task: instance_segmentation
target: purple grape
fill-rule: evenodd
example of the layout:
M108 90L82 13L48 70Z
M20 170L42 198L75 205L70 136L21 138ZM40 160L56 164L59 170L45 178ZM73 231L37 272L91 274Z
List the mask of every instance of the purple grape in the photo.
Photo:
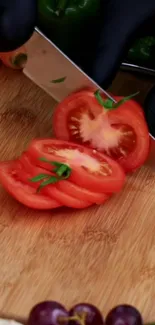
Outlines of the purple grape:
M107 316L105 322L106 325L142 325L143 323L142 317L141 316L138 310L132 306L128 305L121 305L112 309Z
M79 321L77 320L70 320L69 325L104 325L104 320L99 310L94 306L90 304L85 303L75 305L70 311L69 314L70 317L76 316L79 317ZM80 321L81 319L81 323Z
M62 321L63 318L67 318L70 316L69 315L66 309L60 304L54 301L44 301L46 302L42 302L33 307L33 308L30 313L28 320L28 325L62 325L60 324L66 325L68 324L68 320Z

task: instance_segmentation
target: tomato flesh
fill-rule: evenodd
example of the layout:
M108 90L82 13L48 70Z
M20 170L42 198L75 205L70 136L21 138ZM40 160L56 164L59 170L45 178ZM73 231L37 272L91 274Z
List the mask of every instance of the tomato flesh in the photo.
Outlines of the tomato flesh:
M9 162L4 162L0 163L0 182L7 192L20 203L28 207L33 209L44 210L55 208L61 205L57 205L54 200L52 200L46 196L42 194L37 194L35 188L23 182L19 176L19 172L18 171L19 165L14 161L7 161Z
M83 147L74 143L62 141L54 139L45 139L39 140L39 139L31 142L27 152L30 157L35 165L42 167L51 171L52 165L48 163L40 161L40 158L43 157L50 161L56 161L64 163L70 166L72 170L69 180L75 184L94 192L95 191L105 193L111 193L120 191L125 182L125 175L120 165L109 157L94 150Z
M135 151L136 145L137 137L132 127L128 125L118 124L112 124L113 129L119 132L123 136L120 136L119 141L119 145L111 148L109 149L108 150L107 154L116 160L120 160L123 156L123 158L130 154L134 149ZM103 150L101 149L100 149L101 151Z

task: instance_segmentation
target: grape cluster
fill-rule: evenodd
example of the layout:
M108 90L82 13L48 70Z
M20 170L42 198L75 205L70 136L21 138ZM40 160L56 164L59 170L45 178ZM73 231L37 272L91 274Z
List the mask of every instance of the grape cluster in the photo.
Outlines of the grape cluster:
M28 320L27 325L143 325L143 321L141 316L138 310L132 306L128 305L121 305L114 308L110 311L105 319L103 317L100 311L94 306L90 304L86 303L82 303L78 304L73 307L68 311L64 306L57 302L53 301L45 301L33 307L30 313Z

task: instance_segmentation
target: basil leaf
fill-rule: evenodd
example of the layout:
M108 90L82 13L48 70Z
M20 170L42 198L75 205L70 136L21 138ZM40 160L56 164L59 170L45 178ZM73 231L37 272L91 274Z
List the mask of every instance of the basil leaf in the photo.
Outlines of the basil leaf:
M61 77L63 78L56 79L51 81L51 83L54 83L55 84L64 82L66 79L66 77Z
M53 161L55 162L51 162L52 164L53 165L57 167L61 167L62 165L66 166L68 166L59 162Z
M48 179L43 182L42 182L41 186L43 187L47 185L56 183L58 180L58 178L54 176L50 176Z
M68 177L67 178L70 176L71 170L67 165L62 164L57 170L56 173L59 177L66 177L64 178Z
M64 168L68 168L70 167L66 164L64 164L60 162L55 161L51 161L47 159L44 157L40 157L39 160L45 162L49 163L54 166L58 168L55 168L54 171L57 171L60 167L64 166Z
M44 179L49 178L50 175L46 174L40 174L36 176L30 179L28 179L32 182L34 182L34 183Z
M60 162L54 161L53 162L49 160L44 157L40 157L39 160L45 162L49 163L54 166L55 166L57 167L53 169L52 172L57 173L55 174L59 176L58 181L60 181L62 179L66 179L70 177L72 169L71 171L71 168L66 164L64 164Z
M61 179L68 179L70 177L71 173L71 168L68 168L63 175L63 178Z

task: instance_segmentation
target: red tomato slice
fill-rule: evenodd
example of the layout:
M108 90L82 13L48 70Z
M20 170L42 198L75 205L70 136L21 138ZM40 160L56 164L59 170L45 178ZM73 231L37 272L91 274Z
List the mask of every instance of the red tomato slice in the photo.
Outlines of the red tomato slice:
M88 207L88 206L92 205L92 202L88 202L88 201L87 199L86 201L84 196L80 199L74 196L74 192L72 192L69 196L68 194L63 192L59 186L60 181L58 184L51 184L45 187L41 190L42 193L58 201L63 205L65 206L79 209ZM46 170L42 168L38 167L32 165L29 158L28 158L27 154L24 153L20 159L20 161L24 169L24 173L23 174L21 169L21 172L20 177L21 177L23 181L29 184L31 182L28 180L40 174L47 174L52 175L52 173L51 173ZM38 183L32 183L31 187L32 186L37 189L40 184L40 182L36 182ZM65 183L70 183L67 181L62 181Z
M69 181L74 183L91 191L95 191L105 193L111 193L120 191L125 182L125 175L122 169L119 164L110 158L105 155L100 153L95 150L89 149L74 143L62 141L55 139L40 139L32 141L27 151L33 162L35 164L51 171L52 169L52 164L40 161L40 158L43 157L50 161L56 161L64 163L68 165L72 168L72 172Z
M59 205L53 200L42 194L36 194L36 190L31 186L27 184L26 184L22 181L21 180L19 176L18 171L19 166L16 161L9 161L7 162L1 162L0 165L0 182L5 189L9 194L18 201L28 207L34 209L45 210L55 208Z
M95 192L90 191L87 189L80 187L77 185L67 180L62 180L62 181L58 183L56 187L62 192L70 196L83 201L84 200L91 203L102 204L106 201L107 201L110 196L106 194ZM19 158L25 170L31 171L32 169L32 162L30 162L30 158L27 153L23 153L21 157ZM43 171L46 172L46 170Z
M80 209L88 207L92 205L92 203L87 201L81 200L83 199L78 199L61 191L58 185L54 186L55 185L49 185L45 190L48 195L55 198L55 199L59 199L60 202L65 206L73 208Z
M106 194L99 193L90 191L84 188L80 187L77 185L68 181L62 181L57 184L57 187L61 192L66 193L69 195L72 195L77 198L81 200L84 199L92 203L101 204L102 204L108 200L110 196Z
M54 114L53 122L53 126L56 137L59 139L70 141L86 145L99 151L105 153L119 162L126 171L131 171L141 166L145 161L148 155L150 142L148 129L145 121L143 112L139 104L132 100L125 103L115 110L105 112L104 108L98 103L94 96L94 91L83 91L70 95L59 104L58 105ZM114 97L119 100L123 97Z

